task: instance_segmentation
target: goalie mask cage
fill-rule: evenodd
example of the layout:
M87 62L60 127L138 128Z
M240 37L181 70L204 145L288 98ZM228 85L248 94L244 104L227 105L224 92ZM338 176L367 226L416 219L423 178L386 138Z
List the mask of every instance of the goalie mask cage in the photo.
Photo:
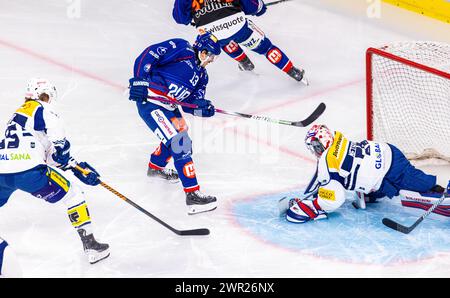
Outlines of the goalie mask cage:
M402 150L409 159L419 159L438 158L450 161L450 45L442 43L430 42L405 42L393 44L379 48L368 48L366 55L367 103L367 139L390 143Z

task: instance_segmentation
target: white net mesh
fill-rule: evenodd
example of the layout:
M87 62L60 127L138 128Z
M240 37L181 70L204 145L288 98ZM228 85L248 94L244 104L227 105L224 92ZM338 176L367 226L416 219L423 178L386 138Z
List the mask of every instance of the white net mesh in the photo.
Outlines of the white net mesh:
M450 79L432 73L376 54L372 54L372 104L373 114L372 118L373 132L373 139L394 144L407 154L408 158L441 158L450 161ZM429 42L405 42L390 45L382 48L383 51L450 74L450 45L441 43Z

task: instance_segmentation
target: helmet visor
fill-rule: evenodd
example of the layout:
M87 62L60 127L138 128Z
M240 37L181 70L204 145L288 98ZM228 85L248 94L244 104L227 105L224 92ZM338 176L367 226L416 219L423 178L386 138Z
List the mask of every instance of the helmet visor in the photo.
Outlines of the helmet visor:
M325 150L325 149L321 142L317 139L312 139L307 145L308 149L318 158L320 158Z

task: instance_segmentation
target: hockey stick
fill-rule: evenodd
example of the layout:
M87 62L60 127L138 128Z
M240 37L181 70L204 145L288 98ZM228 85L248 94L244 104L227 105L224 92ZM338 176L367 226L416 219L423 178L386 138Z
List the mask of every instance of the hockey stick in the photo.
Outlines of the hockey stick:
M384 218L382 219L382 223L386 226L390 228L405 234L408 234L413 230L430 214L444 201L446 197L444 193L443 196L431 206L429 210L424 213L421 217L414 222L414 224L408 227L400 224L388 218Z
M308 126L321 116L324 111L325 111L326 107L325 103L320 103L316 109L305 119L300 121L291 121L274 119L267 117L247 114L236 112L231 112L216 108L215 111L219 113L250 119L266 121L267 122L286 125L300 127L304 127ZM165 103L174 104L194 109L198 109L198 106L194 104L186 103L181 102L162 97L148 96L148 99L159 101Z
M283 2L292 1L290 0L277 0L279 1L275 1L267 3L266 2L266 6L269 6L278 4Z
M173 232L178 235L184 236L205 235L209 235L210 231L205 228L200 229L184 230L178 230L169 225L155 216L138 205L105 183L100 181L100 185L102 186L112 193L148 216L159 223ZM75 169L79 171L85 175L88 175L90 171L82 168L76 164Z

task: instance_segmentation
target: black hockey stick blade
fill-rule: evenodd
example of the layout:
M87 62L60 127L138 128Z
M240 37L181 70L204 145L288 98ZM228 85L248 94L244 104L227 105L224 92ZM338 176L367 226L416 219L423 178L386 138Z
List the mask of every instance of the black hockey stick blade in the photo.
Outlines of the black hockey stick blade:
M310 125L322 115L326 108L326 106L324 103L320 103L319 105L313 112L310 116L305 119L301 121L295 122L292 123L293 126L301 127L305 127Z
M382 223L388 227L390 228L398 231L405 234L408 234L413 230L430 214L448 197L446 195L442 195L442 197L437 201L419 218L414 222L414 224L409 227L404 226L394 221L387 218L383 218Z
M412 226L408 227L404 226L392 220L387 218L383 218L382 223L386 226L390 228L405 234L409 234L412 231L423 221L424 217L420 217Z
M209 235L211 230L204 228L200 229L186 230L179 230L173 231L179 235L184 236L200 236Z
M414 229L416 225L414 225L411 227L407 227L400 224L388 218L383 218L382 221L383 224L388 227L392 229L400 232L406 234L408 234Z

